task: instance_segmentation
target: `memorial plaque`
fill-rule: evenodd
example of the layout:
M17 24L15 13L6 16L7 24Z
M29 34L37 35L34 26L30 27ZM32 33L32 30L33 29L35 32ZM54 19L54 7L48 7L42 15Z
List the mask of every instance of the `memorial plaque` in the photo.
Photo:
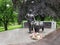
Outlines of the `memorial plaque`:
M51 22L43 22L44 26L44 28L51 28Z

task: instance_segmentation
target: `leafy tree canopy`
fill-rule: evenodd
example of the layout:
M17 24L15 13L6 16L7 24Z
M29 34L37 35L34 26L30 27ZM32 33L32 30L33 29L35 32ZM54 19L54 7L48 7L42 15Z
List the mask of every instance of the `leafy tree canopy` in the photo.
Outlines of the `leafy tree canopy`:
M0 22L3 23L5 30L7 30L7 25L8 27L9 22L13 22L14 20L13 9L12 2L9 0L0 0L1 4L0 2Z

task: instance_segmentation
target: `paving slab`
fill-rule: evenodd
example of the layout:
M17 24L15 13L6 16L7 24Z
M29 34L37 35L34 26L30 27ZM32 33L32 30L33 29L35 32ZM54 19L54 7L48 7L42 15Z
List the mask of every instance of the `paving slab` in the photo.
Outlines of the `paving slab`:
M0 33L0 45L23 45L34 42L39 41L37 40L33 40L29 37L28 28L23 28L21 29L17 29L9 31L1 32ZM56 30L50 29L45 29L43 33L42 31L41 33L43 36L44 37L54 31Z

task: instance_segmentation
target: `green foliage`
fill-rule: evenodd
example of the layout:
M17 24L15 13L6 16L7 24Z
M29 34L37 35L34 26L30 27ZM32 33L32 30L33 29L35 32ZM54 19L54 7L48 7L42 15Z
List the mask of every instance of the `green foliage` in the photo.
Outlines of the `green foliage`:
M18 18L18 13L14 11L13 14L14 18L14 22L17 22Z
M0 6L0 23L4 23L2 24L6 27L4 28L7 28L7 26L9 23L10 22L14 22L14 20L13 9L12 2L11 4L10 0L9 1L7 0L2 0L4 1L0 0L1 1Z
M46 16L45 19L45 21L52 21L53 18L50 16Z
M12 17L13 15L12 16L13 12L13 9L11 4L7 2L7 0L3 1L1 1L0 6L0 18L2 21L7 20L11 21L12 18L13 19ZM7 5L8 5L8 6L7 7ZM10 19L10 18L11 18L11 19Z
M40 17L40 16L36 16L35 18L38 22L39 21L41 20Z

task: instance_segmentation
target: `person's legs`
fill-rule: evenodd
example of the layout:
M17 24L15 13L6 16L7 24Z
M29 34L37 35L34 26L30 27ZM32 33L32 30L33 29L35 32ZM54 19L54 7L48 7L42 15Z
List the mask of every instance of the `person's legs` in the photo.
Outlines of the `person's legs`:
M33 29L33 25L31 25L30 30L32 33Z
M42 26L42 31L44 31L44 26Z
M35 29L35 32L39 32L39 27L36 26L34 29Z
M33 27L30 22L28 22L29 28L29 32L30 34L32 30L33 32Z
M29 21L28 23L29 33L31 33L31 26Z
M36 29L35 27L35 31L36 33Z
M38 29L36 29L39 34L39 27L36 28Z
M34 29L36 33L36 26L34 24Z

